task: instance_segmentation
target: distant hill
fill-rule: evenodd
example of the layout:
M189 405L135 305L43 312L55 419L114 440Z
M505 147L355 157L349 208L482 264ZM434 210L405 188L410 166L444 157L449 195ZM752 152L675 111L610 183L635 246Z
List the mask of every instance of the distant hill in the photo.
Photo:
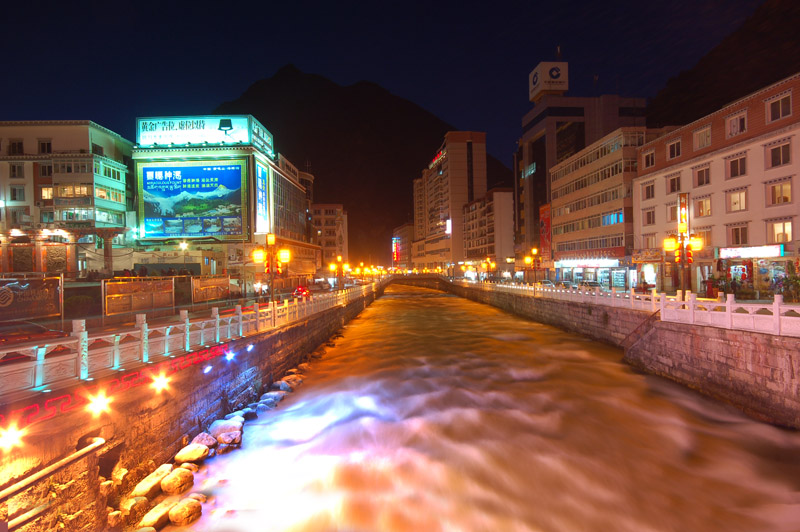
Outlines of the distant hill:
M314 174L314 201L320 203L343 203L348 213L350 259L386 264L390 261L390 241L392 229L412 219L412 182L433 157L441 144L445 133L456 129L415 104L392 94L375 84L363 81L344 87L318 75L304 73L292 65L285 65L273 77L255 82L236 100L222 104L214 111L219 114L253 114L274 136L277 151L283 154L297 167ZM489 185L512 185L512 172L495 158L488 156Z
M670 125L682 125L698 119L742 97L800 71L800 0L767 0L738 28L707 54L693 67L670 79L662 90L650 102L648 110L648 125L655 127Z

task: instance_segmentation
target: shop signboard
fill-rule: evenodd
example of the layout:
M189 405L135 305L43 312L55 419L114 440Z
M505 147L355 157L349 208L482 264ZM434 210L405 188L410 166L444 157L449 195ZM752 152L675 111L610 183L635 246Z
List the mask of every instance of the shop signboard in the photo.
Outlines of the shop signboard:
M270 180L270 171L269 167L256 161L255 196L255 234L266 234L271 232L269 220L269 189L268 184Z
M205 160L146 162L137 165L139 192L140 233L142 239L203 238L212 237L216 240L241 240L245 238L247 217L247 165L245 159L216 160Z
M35 279L0 279L0 321L41 318L61 315L61 300L62 286L60 277L50 277Z
M551 208L549 203L544 205L540 206L540 255L541 259L547 261L551 260Z
M720 248L719 253L719 258L724 259L731 259L740 258L744 259L751 258L759 258L784 257L784 248L783 244L777 244L771 245L747 247L725 248Z
M639 263L660 262L663 257L661 249L643 249L637 251L632 254L632 263Z

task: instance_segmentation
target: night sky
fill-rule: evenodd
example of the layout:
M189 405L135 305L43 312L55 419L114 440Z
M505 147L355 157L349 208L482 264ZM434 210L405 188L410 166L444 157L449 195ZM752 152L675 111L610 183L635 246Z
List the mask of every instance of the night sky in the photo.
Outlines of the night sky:
M652 97L670 77L692 66L755 10L761 1L705 1L534 2L518 2L310 2L164 2L5 2L0 23L3 80L0 84L0 120L90 119L133 140L136 116L203 114L240 95L253 81L270 76L283 65L292 63L305 72L319 74L345 86L364 79L378 84L397 95L414 102L458 128L487 131L489 151L509 166L523 115L531 108L527 98L527 75L541 60L554 60L557 45L570 65L570 94L583 95L606 93Z

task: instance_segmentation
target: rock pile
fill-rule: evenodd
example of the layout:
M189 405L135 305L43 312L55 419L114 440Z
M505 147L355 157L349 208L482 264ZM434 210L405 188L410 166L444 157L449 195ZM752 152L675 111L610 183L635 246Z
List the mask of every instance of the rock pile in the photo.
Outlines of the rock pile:
M188 525L200 517L202 513L202 504L208 499L204 493L190 493L184 496L194 484L194 474L198 472L203 461L210 457L227 453L241 446L243 429L246 421L252 420L274 408L290 393L303 383L303 376L301 372L309 370L309 365L304 363L289 371L282 380L272 383L270 390L262 395L257 401L228 414L212 423L206 432L199 433L174 456L174 464L164 464L159 466L136 485L127 497L122 498L118 509L108 508L108 524L113 529L121 529L126 522L130 525L138 521L138 531L155 531L169 524L180 526ZM110 490L114 482L108 481ZM151 508L157 499L161 500Z

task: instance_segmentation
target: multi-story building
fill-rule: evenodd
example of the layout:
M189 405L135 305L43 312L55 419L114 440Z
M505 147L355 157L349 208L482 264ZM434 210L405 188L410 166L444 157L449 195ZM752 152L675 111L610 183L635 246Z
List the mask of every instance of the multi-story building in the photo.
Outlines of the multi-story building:
M549 245L542 238L541 249L544 255L551 247L557 280L571 281L577 283L584 280L600 282L604 287L626 290L637 283L636 270L632 262L633 240L633 201L630 184L637 175L637 148L657 136L660 132L640 127L625 127L614 131L562 162L553 166L550 171L551 200L549 222L546 216L542 217L543 225L551 228L552 239Z
M674 252L662 252L663 239L678 231L678 219L688 213L688 231L703 239L703 251L692 250L693 258L684 288L707 293L720 284L734 282L742 288L756 292L779 291L784 280L796 272L798 245L792 226L800 213L793 191L800 169L800 73L745 97L642 146L639 150L639 173L633 184L634 212L634 244L637 251L640 278L662 291L680 289L680 275Z
M525 266L522 260L533 248L542 249L541 232L544 228L540 213L548 211L551 195L549 173L552 167L561 162L620 127L644 126L646 101L642 98L624 98L617 95L604 95L596 97L577 97L564 95L568 88L568 64L564 62L546 63L542 62L529 74L529 99L535 106L522 118L522 136L519 140L513 163L515 199L515 233L517 266L520 270ZM551 266L551 256L541 255L545 267Z
M392 267L397 268L403 271L413 269L412 252L412 243L414 239L414 224L409 222L393 229L392 244Z
M0 121L0 244L0 271L40 271L73 273L90 268L111 270L112 247L123 245L128 224L133 225L132 165L131 161L132 143L119 135L91 121Z
M451 269L464 260L463 237L463 206L486 193L486 147L485 132L452 131L446 133L444 141L433 159L414 183L414 209L415 241L412 254L415 269Z
M509 188L493 188L482 197L463 206L464 265L482 277L512 277L514 268L514 227L513 190Z
M348 262L348 216L342 204L313 204L311 217L317 240L322 250L322 267L337 262L337 257L341 256L343 262Z
M139 237L142 248L148 252L176 249L184 241L188 246L190 262L184 266L194 272L222 273L226 271L239 281L243 291L249 292L266 280L264 265L253 262L253 250L265 247L270 253L278 248L289 248L291 261L280 270L287 286L310 279L316 272L319 249L308 239L306 191L299 181L299 173L291 163L274 151L273 136L251 115L206 116L137 118L137 143L133 151L139 190ZM198 264L196 260L213 261L206 255L193 252L197 249L217 251L227 259L224 264ZM142 260L143 264L164 263L160 258ZM267 234L275 234L276 244L268 246Z

